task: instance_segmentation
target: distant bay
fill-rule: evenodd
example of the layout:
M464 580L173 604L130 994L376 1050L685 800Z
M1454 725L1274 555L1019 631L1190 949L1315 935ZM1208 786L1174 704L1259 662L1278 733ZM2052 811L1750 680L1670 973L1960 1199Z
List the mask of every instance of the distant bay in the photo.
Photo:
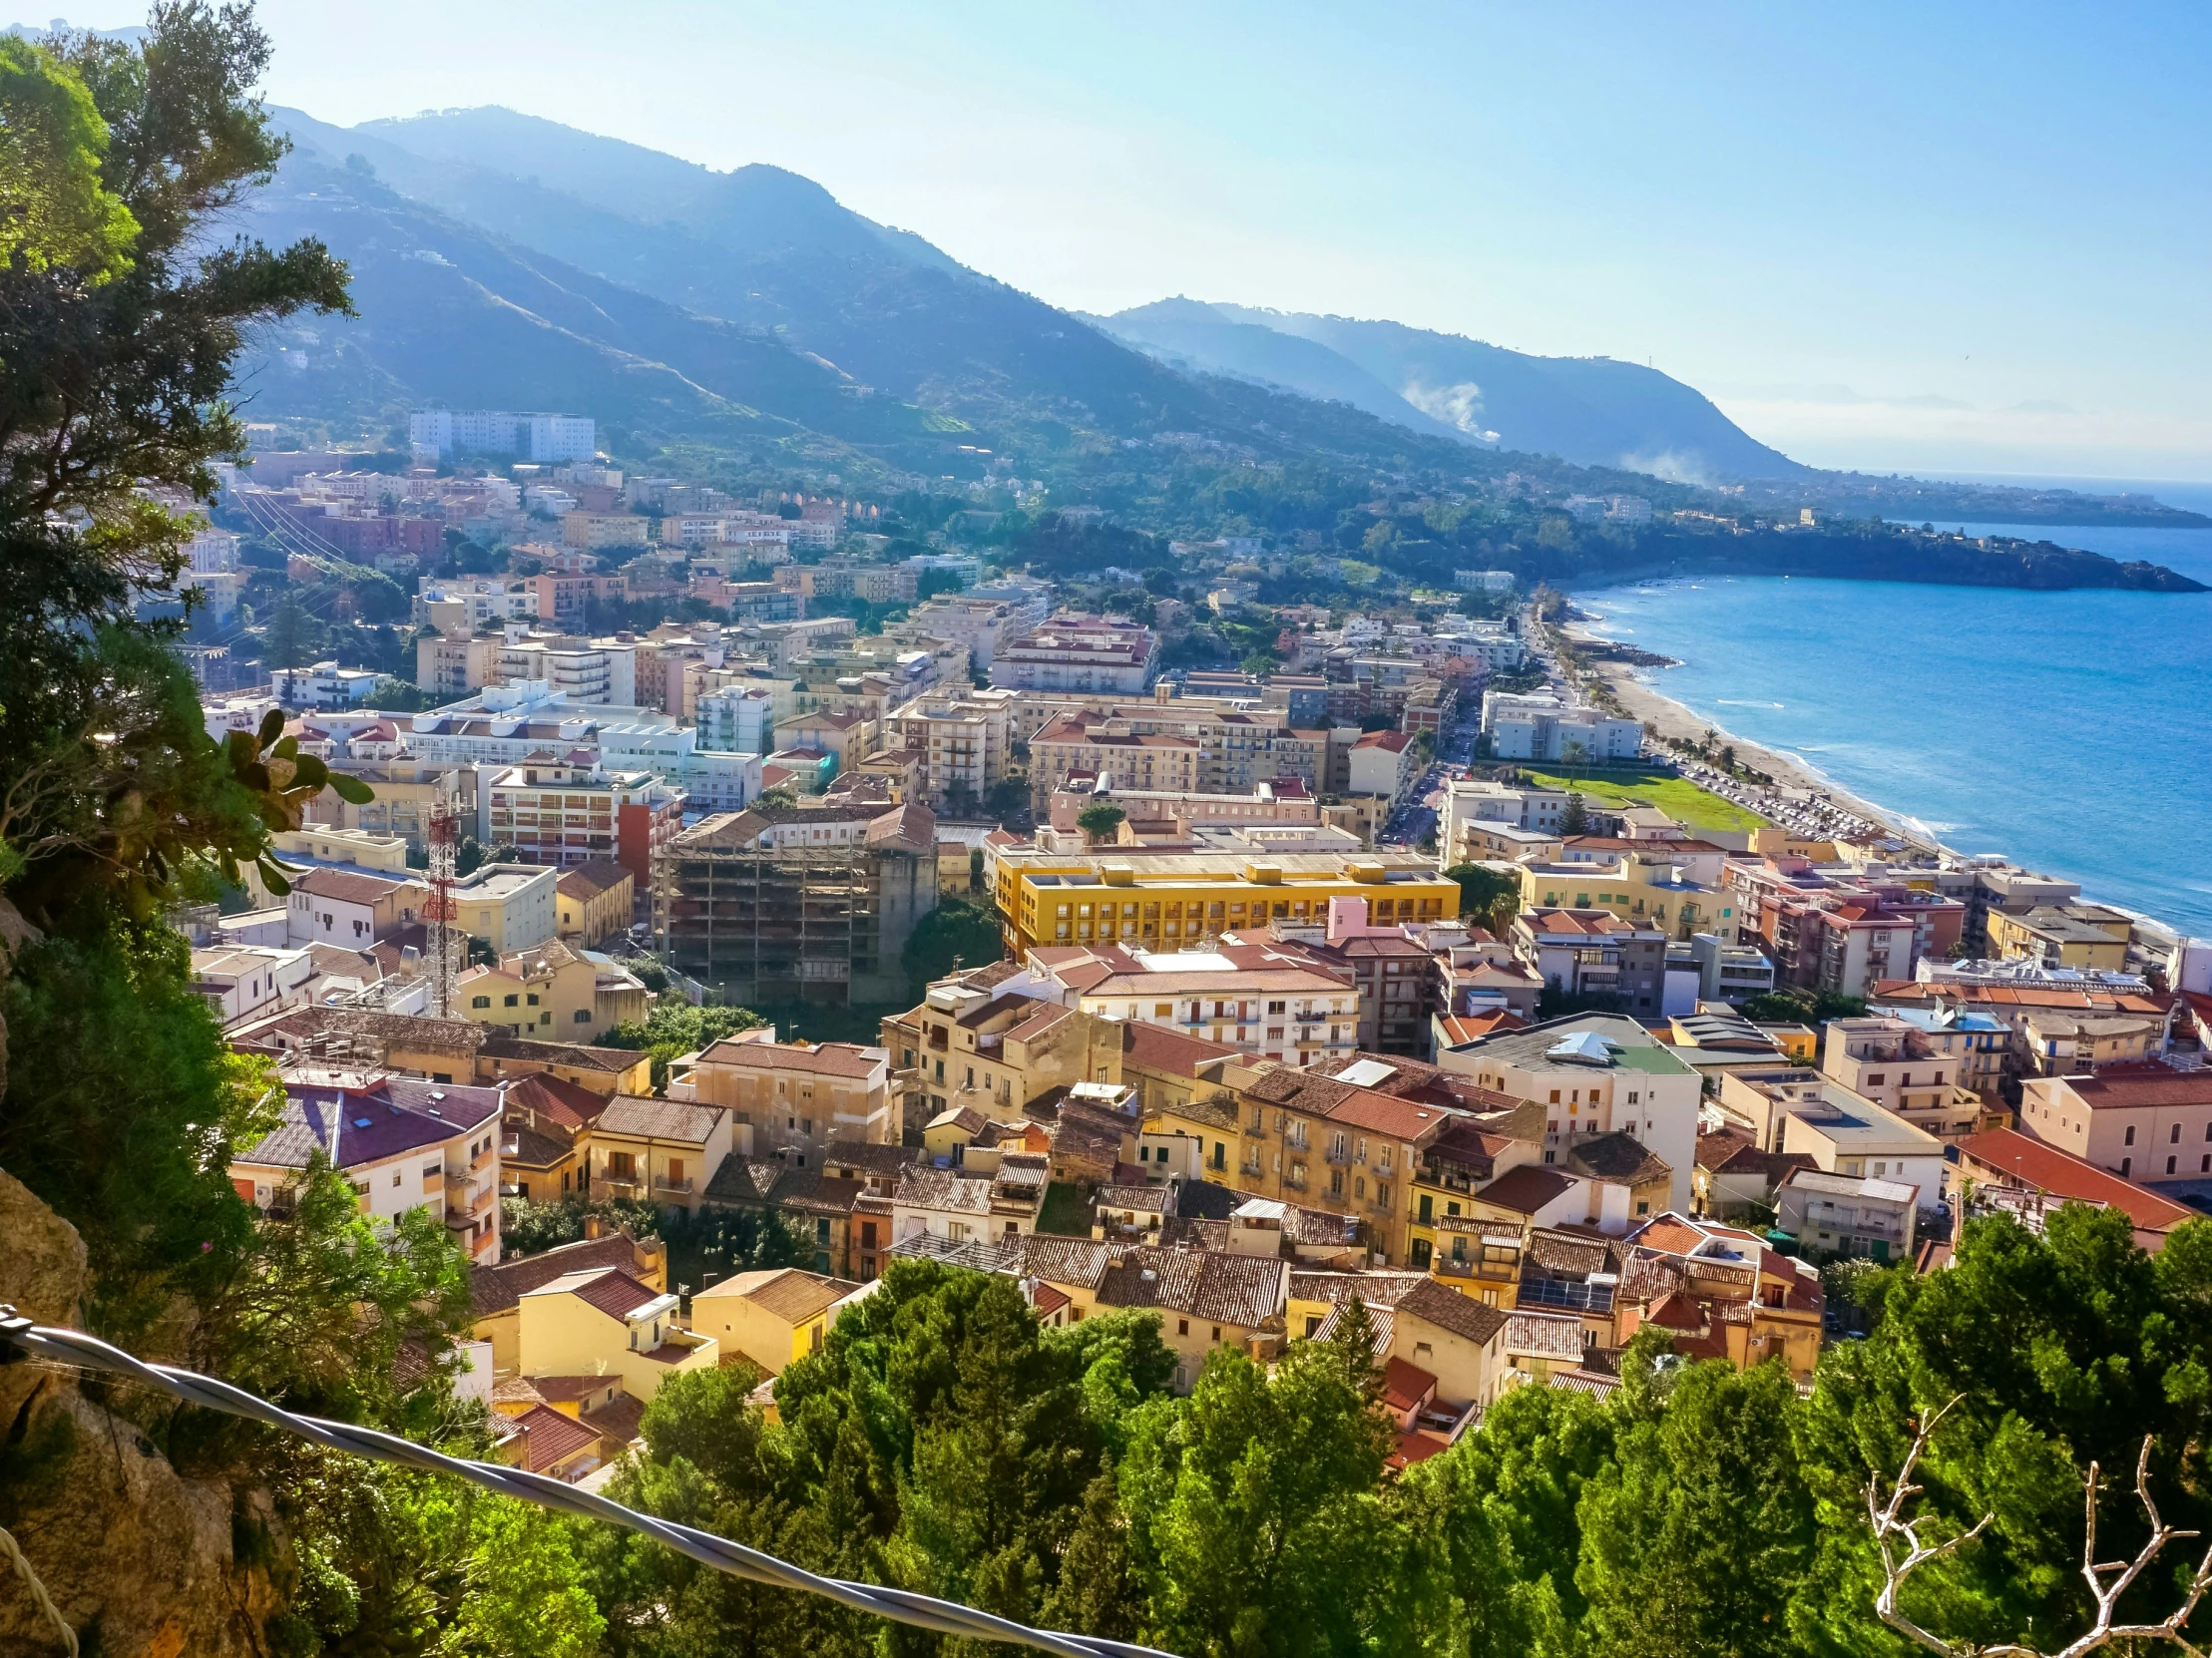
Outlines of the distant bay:
M2094 591L2050 593L1836 581L1704 577L1577 593L1576 604L1602 619L1596 629L1685 664L1640 675L1655 689L1744 738L1797 755L1847 789L1912 820L1962 853L1992 851L2081 882L2086 893L2203 936L2212 932L2212 596ZM2046 540L2124 560L2146 559L2212 584L2212 531L1941 524L1937 528ZM2144 484L2075 486L2140 489L2176 506L2212 513L2212 486Z

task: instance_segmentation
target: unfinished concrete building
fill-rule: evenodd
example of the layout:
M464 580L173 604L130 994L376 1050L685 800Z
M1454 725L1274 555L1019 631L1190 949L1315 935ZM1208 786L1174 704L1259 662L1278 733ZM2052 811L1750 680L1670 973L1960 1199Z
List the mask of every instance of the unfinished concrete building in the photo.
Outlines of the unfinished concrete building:
M672 838L655 857L653 897L657 945L670 967L740 1005L903 1003L909 991L900 958L911 930L939 901L934 816L925 805L840 804L761 806L708 818Z

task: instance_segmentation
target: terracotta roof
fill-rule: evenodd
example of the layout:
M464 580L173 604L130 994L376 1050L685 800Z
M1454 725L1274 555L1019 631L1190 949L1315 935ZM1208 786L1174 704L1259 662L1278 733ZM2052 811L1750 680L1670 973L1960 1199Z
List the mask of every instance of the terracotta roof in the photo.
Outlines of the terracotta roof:
M1533 1163L1518 1165L1476 1193L1477 1200L1522 1213L1532 1215L1572 1187L1574 1181L1554 1168Z
M1202 1067L1212 1062L1242 1056L1239 1048L1143 1023L1129 1022L1122 1025L1122 1046L1124 1062L1167 1073L1197 1078Z
M1057 1284L1096 1289L1112 1263L1114 1253L1106 1243L1087 1239L1032 1234L1019 1239L1020 1272Z
M1302 1301L1339 1301L1354 1293L1372 1305L1392 1306L1420 1285L1431 1282L1427 1274L1407 1272L1292 1271L1287 1298Z
M630 1271L635 1269L636 1244L626 1231L604 1237L555 1247L541 1253L511 1259L495 1265L470 1265L472 1310L479 1317L516 1307L519 1296L570 1273L604 1266Z
M510 1421L509 1433L522 1439L517 1464L531 1472L550 1473L562 1462L598 1444L598 1432L542 1403Z
M640 1051L496 1035L485 1036L479 1052L485 1057L518 1059L618 1074L642 1062L647 1056Z
M971 1214L989 1214L994 1181L988 1178L966 1176L955 1170L920 1166L902 1169L894 1201L899 1206L925 1208Z
M1404 1412L1413 1410L1433 1396L1439 1386L1437 1377L1405 1360L1393 1357L1385 1365L1381 1381L1381 1397L1393 1411Z
M566 867L558 878L557 889L563 894L573 898L588 899L613 891L625 884L634 884L635 878L632 871L615 860L593 860L582 864Z
M1550 1272L1579 1276L1604 1272L1611 1257L1611 1248L1606 1241L1555 1228L1536 1228L1531 1231L1526 1253L1529 1260Z
M1383 748L1394 753L1401 752L1413 742L1413 734L1400 730L1383 730L1365 733L1353 743L1353 748Z
M575 1402L588 1399L603 1391L622 1386L618 1376L559 1375L541 1375L521 1379L543 1403Z
M1961 1155L1991 1170L2003 1178L2064 1199L2071 1198L2121 1209L2139 1230L2163 1233L2194 1217L2197 1212L2012 1128L1996 1128L1980 1131L1960 1142Z
M570 1273L525 1293L532 1295L571 1294L617 1321L627 1321L632 1315L661 1298L662 1294L618 1267Z
M595 1134L668 1140L703 1146L726 1113L726 1108L684 1101L617 1093L608 1103L595 1126Z
M818 1315L859 1288L857 1284L792 1268L742 1273L694 1296L694 1302L705 1297L737 1296L786 1323L797 1326Z
M530 1073L504 1082L504 1099L509 1113L524 1109L542 1120L573 1131L591 1126L606 1108L610 1098L549 1073Z
M2092 1109L2132 1108L2146 1106L2186 1106L2212 1103L2212 1070L2181 1073L2162 1063L2108 1065L2092 1076L2063 1077L2062 1084Z
M1479 1344L1487 1344L1505 1328L1508 1315L1431 1280L1414 1289L1397 1303L1396 1311L1399 1318L1414 1317Z
M1441 1453L1450 1448L1447 1442L1431 1434L1418 1430L1398 1430L1396 1448L1386 1458L1386 1466L1394 1470L1401 1470L1407 1466Z
M310 869L293 883L293 891L337 901L373 906L403 887L415 884L342 869L321 866Z
M1282 1310L1286 1273L1282 1262L1275 1259L1234 1254L1151 1248L1130 1249L1103 1276L1095 1297L1101 1306L1167 1308L1210 1322L1257 1328Z

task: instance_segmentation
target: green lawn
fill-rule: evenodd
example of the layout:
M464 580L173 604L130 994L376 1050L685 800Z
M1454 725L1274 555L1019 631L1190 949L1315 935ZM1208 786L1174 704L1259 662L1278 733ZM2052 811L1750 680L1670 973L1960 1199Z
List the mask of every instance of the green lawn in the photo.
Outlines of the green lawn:
M1750 810L1723 799L1680 777L1640 769L1577 769L1572 773L1523 769L1534 785L1581 793L1590 803L1607 805L1638 804L1654 806L1691 828L1741 830L1764 826L1767 820Z

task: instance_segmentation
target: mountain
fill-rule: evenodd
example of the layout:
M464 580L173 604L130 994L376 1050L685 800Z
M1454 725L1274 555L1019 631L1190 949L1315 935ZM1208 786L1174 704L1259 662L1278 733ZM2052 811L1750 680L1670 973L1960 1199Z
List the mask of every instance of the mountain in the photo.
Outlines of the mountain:
M1097 319L1108 332L1177 365L1258 381L1314 397L1342 401L1419 432L1447 431L1468 441L1696 483L1750 479L1799 480L1811 471L1751 438L1694 389L1649 368L1605 358L1547 358L1393 322L1293 313L1176 298Z

